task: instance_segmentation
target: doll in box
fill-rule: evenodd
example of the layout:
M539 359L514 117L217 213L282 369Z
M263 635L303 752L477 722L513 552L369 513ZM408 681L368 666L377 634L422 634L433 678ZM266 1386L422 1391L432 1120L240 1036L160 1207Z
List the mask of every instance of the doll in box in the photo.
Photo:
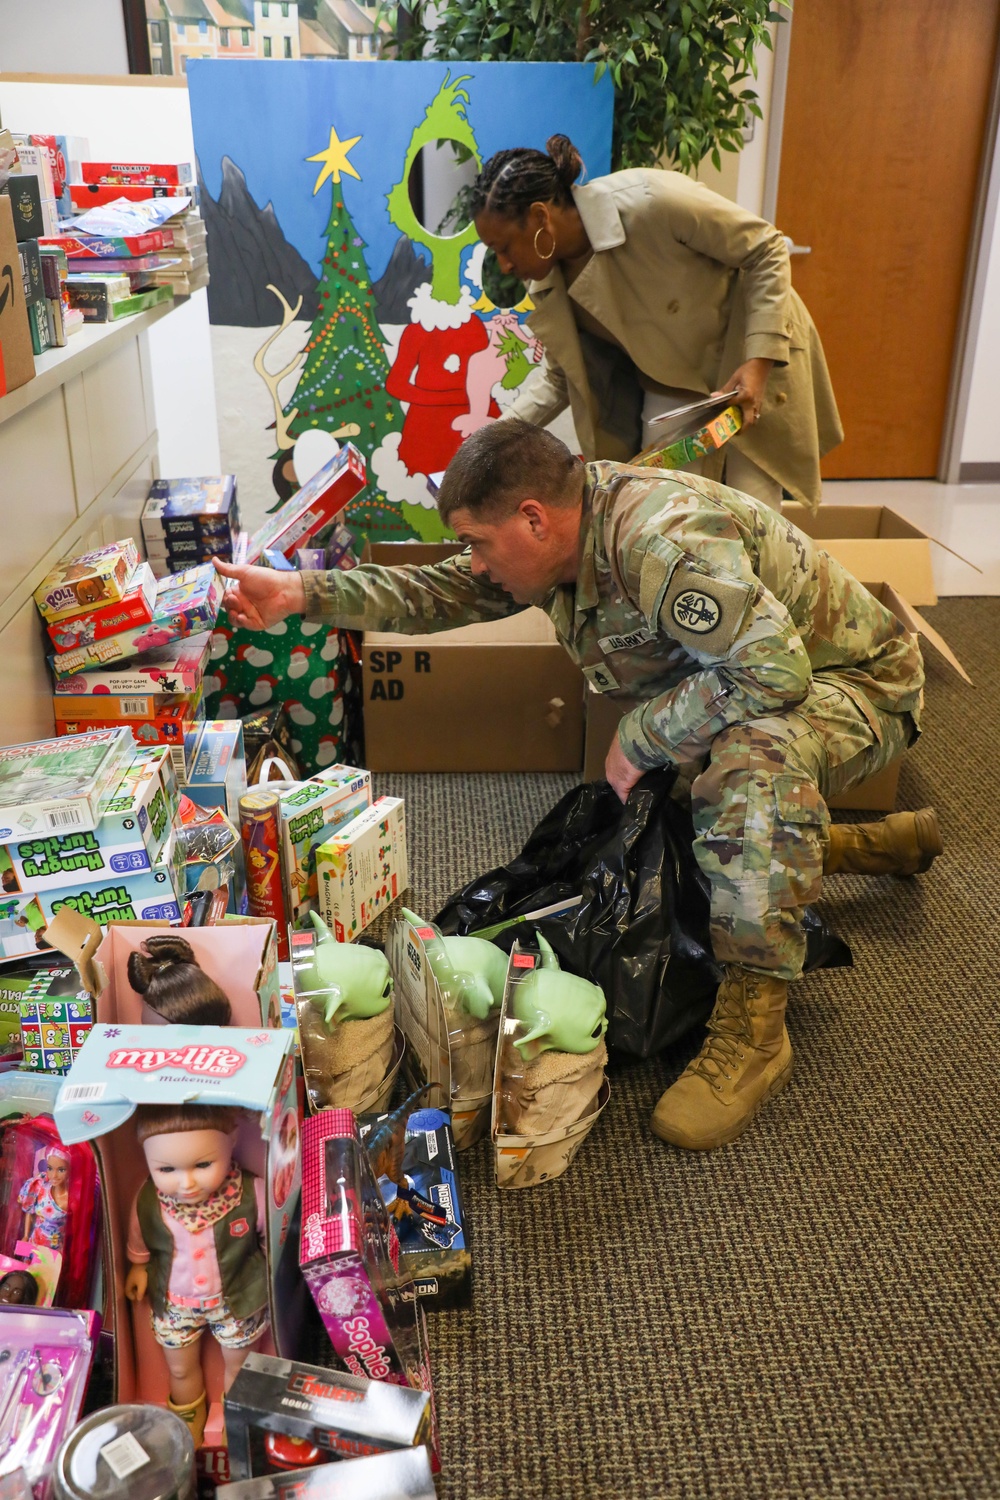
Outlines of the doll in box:
M18 1198L18 1202L25 1215L21 1237L26 1243L59 1251L63 1250L70 1198L69 1182L70 1164L69 1149L54 1142L48 1149L41 1170L22 1184Z
M234 1162L233 1151L241 1112L230 1107L197 1105L140 1105L135 1112L136 1132L151 1174L136 1196L130 1220L127 1250L130 1265L124 1295L135 1303L149 1296L154 1336L162 1347L169 1372L169 1407L190 1425L196 1446L202 1441L207 1413L207 1399L200 1355L201 1338L208 1329L222 1349L226 1391L269 1323L267 1266L261 1243L265 1228L265 1184Z
M78 1308L88 1308L98 1248L100 1217L100 1193L93 1153L88 1146L62 1144L54 1123L47 1115L14 1119L4 1122L0 1155L0 1262L5 1273L21 1268L36 1276L35 1262L44 1262L44 1302Z
M218 985L198 964L193 948L186 940L174 934L165 934L147 937L138 949L129 954L127 972L130 985L157 1017L170 1024L192 1024L225 1026L231 1024L231 1008L228 998Z

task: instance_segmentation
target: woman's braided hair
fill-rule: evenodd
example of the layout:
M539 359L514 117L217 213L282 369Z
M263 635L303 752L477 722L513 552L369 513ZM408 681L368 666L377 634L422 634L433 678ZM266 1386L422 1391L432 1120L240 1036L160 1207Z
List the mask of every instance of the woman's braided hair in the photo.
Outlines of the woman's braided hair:
M547 154L530 148L518 148L499 151L488 159L473 185L471 207L473 219L486 211L521 223L533 202L552 202L563 207L573 206L572 186L583 169L582 157L572 143L565 135L553 135L546 143Z

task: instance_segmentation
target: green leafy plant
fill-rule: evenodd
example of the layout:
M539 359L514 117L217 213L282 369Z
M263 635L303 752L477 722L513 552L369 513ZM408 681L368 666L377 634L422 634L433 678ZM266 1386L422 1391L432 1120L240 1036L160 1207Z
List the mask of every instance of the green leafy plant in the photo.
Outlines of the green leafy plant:
M757 48L772 46L767 24L783 19L770 0L660 0L655 4L638 4L625 0L412 0L397 7L395 56L406 58L438 58L451 61L497 60L594 62L598 78L608 70L615 86L612 168L648 166L664 160L689 173L708 155L719 168L722 151L739 151L750 119L761 114L754 87ZM787 8L789 0L774 0Z

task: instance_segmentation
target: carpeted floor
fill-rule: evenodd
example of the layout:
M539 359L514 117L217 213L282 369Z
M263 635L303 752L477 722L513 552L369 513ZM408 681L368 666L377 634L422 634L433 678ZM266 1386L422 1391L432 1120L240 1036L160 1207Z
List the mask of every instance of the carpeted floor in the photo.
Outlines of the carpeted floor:
M738 1143L712 1154L687 1155L657 1142L645 1128L652 1104L700 1042L696 1036L650 1064L613 1066L611 1103L565 1179L541 1188L501 1195L494 1187L488 1142L462 1157L465 1199L474 1234L475 1295L471 1309L433 1315L430 1331L445 1466L439 1489L444 1500L586 1500L600 1496L729 1500L924 1500L1000 1496L1000 1207L997 1116L1000 1099L1000 885L996 857L1000 802L1000 600L953 599L928 612L977 682L968 689L929 651L926 734L903 766L899 807L938 806L947 852L928 875L909 881L836 877L828 882L823 913L854 948L855 969L818 974L796 986L788 1020L797 1062L793 1082ZM378 784L407 798L414 905L428 915L465 879L507 857L575 778L559 776L385 777Z

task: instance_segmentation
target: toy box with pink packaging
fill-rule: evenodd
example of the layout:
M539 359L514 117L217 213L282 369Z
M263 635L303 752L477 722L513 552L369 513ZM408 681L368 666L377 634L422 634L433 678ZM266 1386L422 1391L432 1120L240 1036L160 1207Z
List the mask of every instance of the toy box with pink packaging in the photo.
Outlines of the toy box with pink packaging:
M238 1351L253 1349L292 1358L298 1354L308 1301L299 1271L296 1226L300 1192L300 1124L295 1079L294 1040L288 1032L257 1027L97 1025L57 1095L54 1116L63 1143L95 1142L107 1209L109 1279L108 1304L113 1308L116 1346L115 1400L149 1402L188 1411L173 1359L183 1342L194 1348L203 1428L196 1437L204 1455L214 1455L224 1446L222 1396L238 1367ZM200 1152L206 1135L219 1150L218 1180L200 1176L207 1162L187 1163L168 1154L191 1133Z

